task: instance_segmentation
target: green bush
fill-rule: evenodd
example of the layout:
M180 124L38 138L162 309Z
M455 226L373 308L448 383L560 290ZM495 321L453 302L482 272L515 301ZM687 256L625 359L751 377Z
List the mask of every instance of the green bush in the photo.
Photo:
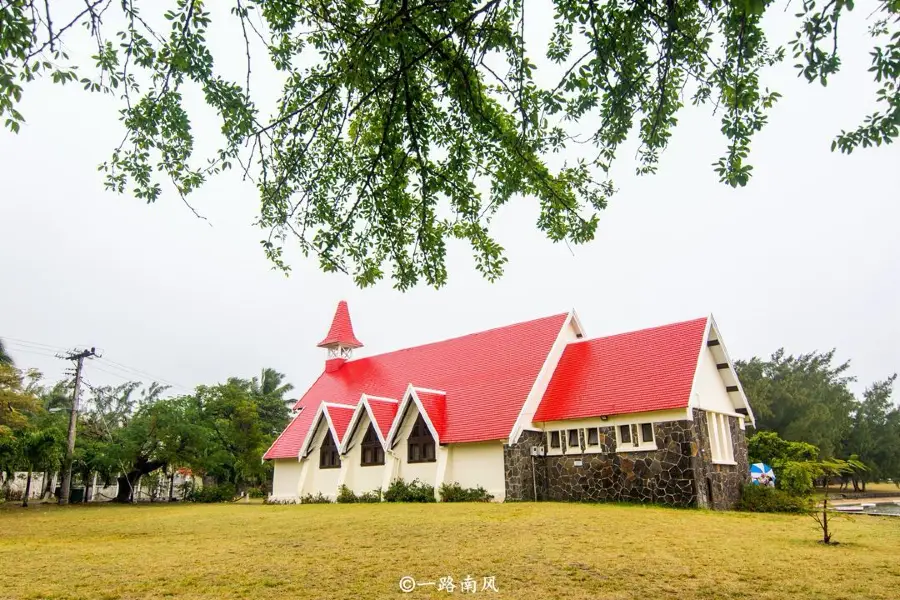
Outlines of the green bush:
M338 493L336 499L336 503L357 503L358 499L356 495L345 485L341 485Z
M807 512L810 506L809 498L793 495L783 490L759 485L750 484L743 486L741 498L736 509L751 512L771 512L800 513Z
M320 492L314 496L311 494L304 495L301 499L301 504L319 504L332 503L332 500L325 496Z
M381 492L379 488L375 490L357 495L345 485L342 485L339 489L336 501L338 503L377 503L381 501Z
M376 489L369 492L366 492L357 496L357 501L360 503L380 503L382 500L382 493L380 489Z
M777 487L787 493L794 496L808 496L812 494L814 490L814 478L821 474L821 469L816 463L808 462L786 461L781 464L778 469L778 477L776 480Z
M479 486L475 488L464 488L457 482L450 484L443 483L439 489L440 498L442 502L488 502L493 499L493 495L489 494L483 487Z
M407 483L402 479L398 478L391 483L384 495L385 502L423 502L421 503L435 502L434 491L434 487L415 479L411 482Z
M266 498L267 494L265 489L261 487L254 488L249 488L248 493L249 498Z
M229 502L233 500L236 494L234 486L230 484L215 485L205 486L199 489L192 490L186 499L191 502L208 503Z

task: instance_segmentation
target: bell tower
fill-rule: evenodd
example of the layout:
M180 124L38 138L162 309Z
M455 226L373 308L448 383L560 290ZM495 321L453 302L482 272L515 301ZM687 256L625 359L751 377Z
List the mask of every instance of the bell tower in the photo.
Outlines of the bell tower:
M342 300L338 304L328 334L317 346L327 349L325 371L330 373L339 370L344 363L352 357L352 350L364 346L355 336L351 321L347 302Z

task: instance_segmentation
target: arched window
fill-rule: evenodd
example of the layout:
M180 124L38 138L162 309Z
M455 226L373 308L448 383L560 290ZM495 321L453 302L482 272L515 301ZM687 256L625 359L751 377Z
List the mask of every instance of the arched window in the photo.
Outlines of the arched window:
M383 448L372 423L370 423L362 441L361 447L362 453L361 466L383 465L385 457Z
M413 426L408 439L408 453L407 458L409 463L424 462L431 462L435 461L435 442L421 414L420 414Z
M330 429L328 429L322 443L320 450L320 468L324 469L329 468L339 468L341 464L340 454Z

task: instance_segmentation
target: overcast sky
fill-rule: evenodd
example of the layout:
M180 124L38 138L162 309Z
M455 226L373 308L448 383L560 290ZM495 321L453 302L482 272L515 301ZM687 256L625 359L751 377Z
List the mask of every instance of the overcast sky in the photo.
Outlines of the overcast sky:
M719 183L711 165L725 151L718 120L705 109L685 109L656 176L634 176L633 146L623 152L614 179L619 190L601 216L595 242L580 247L550 243L536 228L537 206L531 198L516 199L500 211L492 228L510 258L504 278L493 285L481 279L466 246L452 245L448 256L449 282L444 288L396 292L388 281L362 291L346 276L320 273L314 260L291 254L291 277L272 270L258 244L264 233L252 226L259 204L255 188L232 172L213 180L192 198L209 223L197 219L170 191L155 205L104 191L98 167L122 137L116 102L71 87L31 84L20 108L28 122L19 135L0 132L0 333L20 367L35 366L56 379L68 365L52 356L56 347L97 346L104 358L87 365L86 378L94 385L151 377L177 385L175 392L234 376L250 377L267 365L283 372L301 393L323 369L324 351L314 347L326 332L337 301L347 299L364 356L576 308L589 336L600 336L714 313L732 358L766 356L781 346L793 354L836 347L840 360L852 359L852 371L860 380L857 390L900 369L900 235L900 147L859 151L848 157L828 151L835 132L854 127L873 107L863 9L842 27L843 70L825 89L800 82L788 62L767 75L766 84L784 94L752 146L753 181L738 191ZM788 42L794 19L777 9L771 18L774 44ZM212 34L213 48L228 58L234 30ZM277 81L257 77L252 84L264 94L277 94ZM216 135L214 121L198 124L200 137ZM231 54L240 80L241 56Z

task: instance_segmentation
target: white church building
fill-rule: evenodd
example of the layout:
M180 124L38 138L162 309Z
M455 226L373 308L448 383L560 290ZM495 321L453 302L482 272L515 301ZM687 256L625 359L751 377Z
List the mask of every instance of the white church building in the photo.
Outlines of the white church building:
M740 487L749 480L745 428L755 420L713 316L616 335L588 338L574 310L568 312L379 355L353 357L363 345L354 333L346 301L338 305L330 330L318 345L328 350L324 370L293 407L297 414L264 455L274 463L273 501L298 501L306 495L322 494L333 499L342 485L357 493L384 490L394 479L418 480L438 488L444 483L484 488L498 501L526 500L631 501L730 509L740 496Z

